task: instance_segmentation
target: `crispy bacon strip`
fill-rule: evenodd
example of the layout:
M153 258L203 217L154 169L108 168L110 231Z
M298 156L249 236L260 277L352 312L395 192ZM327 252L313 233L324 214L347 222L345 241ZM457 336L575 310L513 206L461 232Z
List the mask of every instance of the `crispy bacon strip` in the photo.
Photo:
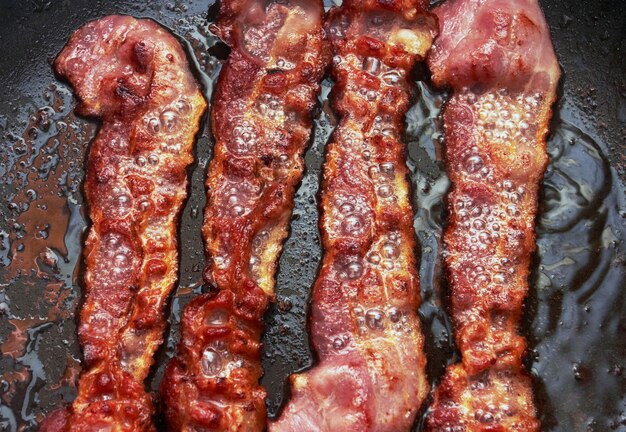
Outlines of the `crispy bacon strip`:
M274 296L274 276L277 262L294 204L294 191L303 174L303 153L311 138L312 118L322 77L329 61L322 25L322 1L300 0L275 1L249 0L223 0L214 30L233 50L222 70L214 98L212 123L216 144L207 179L208 199L203 230L207 259L205 279L212 291L195 299L183 310L182 333L177 355L167 367L161 389L166 408L166 419L171 430L182 431L212 430L227 431L262 431L266 426L265 390L257 383L262 373L260 354L263 313Z
M341 120L328 147L323 177L320 226L325 254L321 271L314 287L310 323L311 338L320 362L310 370L291 377L292 398L277 421L269 426L273 432L330 431L408 431L428 391L422 333L416 311L420 300L412 211L410 203L404 145L400 142L412 90L411 71L417 61L423 58L435 36L436 20L425 11L425 3L415 0L344 0L343 6L332 10L327 21L327 29L335 54L332 72L336 82L333 92L333 102Z
M436 390L426 429L433 431L538 431L540 427L533 402L531 380L524 370L522 360L526 347L525 341L517 330L527 292L530 259L535 247L534 224L537 208L538 188L548 160L545 141L559 77L559 67L553 50L547 25L536 0L450 0L435 10L443 27L430 55L429 61L435 84L451 86L453 92L444 113L447 167L454 188L448 197L449 225L445 232L446 262L451 291L451 310L456 327L456 342L462 354L462 363L450 367Z
M153 413L151 398L144 390L143 382L153 362L152 356L162 341L165 326L164 305L177 277L176 223L186 194L186 168L193 161L192 148L206 104L189 69L186 56L179 43L169 32L154 22L125 16L109 16L85 25L75 32L54 63L56 73L71 84L79 101L77 110L80 114L101 119L102 124L89 152L85 190L92 225L85 246L85 300L80 315L79 338L83 348L85 370L80 379L78 395L69 414L52 416L42 430L96 431L154 431L151 418Z

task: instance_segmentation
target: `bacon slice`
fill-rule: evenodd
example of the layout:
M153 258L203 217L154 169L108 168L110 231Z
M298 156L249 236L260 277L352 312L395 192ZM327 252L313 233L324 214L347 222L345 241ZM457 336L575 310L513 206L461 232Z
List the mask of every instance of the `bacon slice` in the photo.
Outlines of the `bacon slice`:
M336 82L333 92L333 102L341 120L327 149L322 188L320 227L323 235L324 258L320 274L314 286L310 323L311 339L320 362L307 372L291 376L292 397L278 420L269 426L273 432L328 431L408 431L428 391L422 333L416 311L420 300L412 211L410 203L404 145L400 141L412 90L411 71L417 61L423 58L435 35L436 21L421 1L344 0L343 6L332 10L327 21L327 29L335 54L332 72Z
M451 0L436 9L442 28L428 59L435 84L451 86L453 92L444 112L447 167L454 188L448 197L449 223L444 236L446 251L445 259L451 290L451 310L456 327L456 342L462 354L462 363L450 366L437 388L426 428L432 431L538 431L540 427L533 401L531 380L521 363L527 345L517 329L528 290L529 263L535 247L534 224L537 208L538 188L548 161L545 141L559 77L559 67L553 50L547 25L536 0Z
M186 193L186 167L193 161L192 148L206 105L188 65L185 53L174 36L153 21L123 16L109 16L85 25L75 32L54 63L56 73L71 84L79 101L77 110L80 114L101 119L102 124L89 152L85 190L92 225L85 246L85 300L80 315L79 338L83 348L85 370L80 379L79 392L69 415L55 414L42 429L82 431L93 430L134 431L154 430L151 419L153 412L151 399L144 389L143 383L153 362L152 356L162 341L166 321L163 309L177 276L176 224Z
M324 71L330 59L322 28L322 1L296 0L268 2L259 0L226 0L221 2L217 23L213 30L232 48L229 59L222 69L216 90L212 112L212 125L216 144L207 179L208 199L203 230L207 259L205 279L212 291L195 299L183 310L182 333L177 355L167 367L161 389L166 408L166 419L171 430L182 431L210 430L231 431L262 431L266 426L265 390L257 383L262 373L260 354L263 313L274 296L274 274L294 204L294 191L303 174L303 153L311 138L312 116Z

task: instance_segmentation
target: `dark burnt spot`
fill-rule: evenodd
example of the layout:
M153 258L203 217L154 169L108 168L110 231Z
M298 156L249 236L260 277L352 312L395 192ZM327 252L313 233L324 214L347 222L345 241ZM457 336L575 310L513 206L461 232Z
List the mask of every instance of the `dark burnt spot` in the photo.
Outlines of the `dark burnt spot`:
M123 99L128 99L135 95L133 95L130 88L127 84L125 79L123 78L119 78L116 80L115 93L116 95Z
M141 41L134 44L133 51L135 63L135 71L142 74L146 72L153 58L153 50L148 47L145 42Z
M262 155L261 155L260 159L261 161L264 165L269 167L276 158L272 155L266 154Z
M130 107L141 104L143 101L143 99L137 90L141 89L136 89L124 78L118 78L116 81L116 85L114 90L116 95L122 102L122 107Z

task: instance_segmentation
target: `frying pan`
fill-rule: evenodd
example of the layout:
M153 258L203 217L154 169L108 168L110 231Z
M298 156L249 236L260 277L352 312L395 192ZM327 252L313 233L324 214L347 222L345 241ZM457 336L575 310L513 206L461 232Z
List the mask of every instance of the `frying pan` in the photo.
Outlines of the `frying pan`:
M208 32L207 21L212 1L184 1L0 0L0 137L0 193L4 198L0 203L0 424L4 431L33 431L42 415L74 399L80 364L75 317L80 301L81 247L86 225L81 184L87 147L98 125L74 116L72 95L67 86L56 81L49 64L75 29L87 21L113 12L153 18L181 37L208 98L227 49ZM531 293L526 303L523 332L529 341L527 364L535 379L536 398L544 431L626 431L626 267L626 206L624 202L626 114L626 11L621 0L542 0L542 4L564 73L549 146L551 163L545 178L538 219L538 249L532 268ZM277 303L268 312L263 361L270 413L275 415L284 399L286 376L313 363L306 332L307 299L321 256L317 225L318 211L316 201L324 146L335 120L326 100L331 83L325 81L314 138L306 156L307 172L296 196L296 208L277 277ZM418 70L416 104L407 117L407 142L416 217L415 226L420 245L422 304L419 311L427 338L428 373L435 383L449 364L459 360L446 307L447 286L441 276L441 232L446 220L443 202L448 183L441 157L441 124L439 117L446 94L431 88L426 70ZM190 170L190 196L182 217L180 237L181 264L178 289L170 304L170 329L147 386L157 389L165 360L174 353L181 307L200 291L203 255L199 232L205 202L203 180L212 151L208 120L196 148L196 162ZM420 431L423 415L414 427Z

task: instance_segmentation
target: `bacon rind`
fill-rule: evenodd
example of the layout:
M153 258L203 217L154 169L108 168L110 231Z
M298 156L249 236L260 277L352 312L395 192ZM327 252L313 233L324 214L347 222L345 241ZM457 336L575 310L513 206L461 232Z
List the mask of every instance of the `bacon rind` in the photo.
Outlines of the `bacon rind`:
M203 229L207 259L205 279L211 291L193 300L183 311L181 340L176 356L167 367L161 388L168 425L171 430L186 431L202 429L229 431L260 431L266 427L265 389L258 384L262 373L260 356L263 313L274 296L274 274L294 204L294 191L303 174L303 153L311 138L312 115L329 57L322 26L322 1L298 0L265 3L259 0L231 0L221 2L217 23L212 29L231 47L231 54L221 71L213 101L212 124L216 144L207 179L208 198Z
M538 431L540 427L533 400L532 383L522 364L526 343L518 328L527 291L531 255L535 248L534 221L536 214L539 185L547 164L546 139L559 76L558 64L553 50L547 25L536 0L452 0L435 9L443 28L428 58L435 84L451 86L453 93L444 110L447 168L453 187L448 197L449 223L444 235L446 265L451 295L451 310L456 330L456 342L462 354L462 363L450 366L437 388L427 421L427 431Z
M428 391L422 335L417 310L420 300L416 247L404 146L400 141L412 91L411 72L415 63L425 55L435 34L436 22L420 1L344 0L343 5L332 10L327 20L327 29L335 54L332 72L336 82L331 98L341 120L328 146L322 184L320 229L322 233L324 257L320 273L313 289L310 323L311 340L320 362L311 369L291 377L291 398L278 420L270 425L270 431L408 431Z
M151 20L140 20L127 16L109 16L83 25L74 33L55 61L54 66L58 76L71 84L79 101L77 113L101 119L102 125L89 151L85 189L91 226L85 245L85 299L80 313L79 338L83 348L85 369L79 381L79 393L69 413L52 415L40 430L57 431L61 430L82 431L101 429L120 431L154 431L152 401L142 385L153 362L153 354L161 343L166 322L164 306L176 280L178 267L176 225L187 191L186 167L193 161L192 148L206 105L188 65L185 52L172 34Z

